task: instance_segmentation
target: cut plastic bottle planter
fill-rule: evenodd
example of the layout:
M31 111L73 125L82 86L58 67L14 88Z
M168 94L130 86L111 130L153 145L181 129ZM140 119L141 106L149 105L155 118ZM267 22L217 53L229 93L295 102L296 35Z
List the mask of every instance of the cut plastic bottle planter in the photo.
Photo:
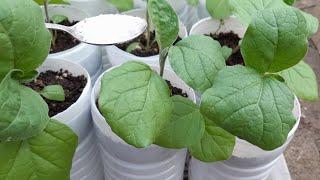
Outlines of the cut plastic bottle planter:
M112 132L111 128L99 111L96 104L99 94L102 75L101 75L95 84L91 97L91 110L94 123L94 126L97 136L98 143L100 147L101 158L103 162L105 179L112 180L122 180L126 179L131 180L182 180L185 165L186 153L186 149L176 150L163 148L152 144L150 147L139 149L132 146L123 141L119 136ZM170 81L172 85L182 89L186 92L191 100L195 101L195 92L187 86L175 73L170 70L166 69L164 74L164 78ZM107 73L114 68L111 68L103 74ZM155 67L151 67L155 70L160 71Z

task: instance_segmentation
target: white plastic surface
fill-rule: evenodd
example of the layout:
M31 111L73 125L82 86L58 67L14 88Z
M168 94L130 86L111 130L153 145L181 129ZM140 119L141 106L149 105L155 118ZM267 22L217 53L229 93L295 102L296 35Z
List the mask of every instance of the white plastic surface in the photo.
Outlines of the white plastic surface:
M105 179L112 179L149 180L182 180L186 154L186 150L184 149L180 150L168 149L153 145L147 148L138 149L124 142L121 138L114 134L104 118L100 113L96 105L96 101L98 97L100 89L100 80L103 75L101 75L95 85L91 97L91 110L99 146L100 146L101 158L104 165ZM193 90L189 88L186 84L171 71L166 70L164 74L165 79L170 80L173 85L184 90L193 101L195 101L195 95ZM106 73L116 67L114 67L104 72ZM158 68L153 67L153 69L158 70Z
M86 69L89 73L92 78L99 70L102 66L101 60L102 61L101 47L96 46L83 43L80 43L80 44L70 49L61 52L55 53L49 55L49 58L60 59L66 60L80 65ZM57 14L59 15L63 15L68 17L70 21L80 21L88 17L89 17L89 15L83 11L77 8L67 5L50 5L48 8L49 13L49 17Z
M152 56L148 57L139 57L124 51L115 46L106 46L106 50L107 58L112 66L115 66L120 65L126 62L134 60L143 62L150 65L158 66L159 62L159 55ZM145 14L145 10L139 9L135 9L137 10L133 10L125 12L124 14L126 14L143 18L145 18L146 12ZM183 38L187 36L187 31L183 24L181 23L179 24L180 28L179 35L182 39ZM165 67L171 69L169 63L170 62L168 60Z
M292 139L294 134L297 129L300 122L301 113L300 104L296 98L293 113L297 120L293 128L289 133L286 143L280 147L272 151L265 151L251 144L246 141L239 139L236 140L236 145L234 150L233 155L230 159L225 161L213 163L204 163L192 158L189 167L189 174L190 180L222 180L220 179L229 180L263 180L267 179L270 175L275 165L281 157L283 153Z
M59 71L60 69L67 70L75 76L84 75L87 79L87 83L81 95L77 101L66 110L56 115L52 118L57 120L67 125L77 134L78 138L78 146L75 154L73 158L73 163L71 173L71 180L101 180L103 176L103 171L102 170L94 172L95 176L85 178L84 174L85 175L90 174L94 169L98 169L101 164L98 149L95 138L90 111L90 103L89 105L91 90L91 82L90 77L87 71L79 65L66 61L59 59L50 59L43 64L39 69L40 72L44 72L48 70Z

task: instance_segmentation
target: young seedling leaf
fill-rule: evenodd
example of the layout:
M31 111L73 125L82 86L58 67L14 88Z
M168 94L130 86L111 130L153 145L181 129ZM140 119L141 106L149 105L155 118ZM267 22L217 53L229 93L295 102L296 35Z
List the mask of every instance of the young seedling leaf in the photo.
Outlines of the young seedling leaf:
M55 120L50 120L46 128L36 136L22 141L10 141L6 142L4 141L0 142L0 179L15 180L27 180L31 179L36 180L53 180L57 179L66 180L70 179L70 174L73 156L77 146L77 137L69 127Z
M229 0L206 0L206 7L208 11L211 16L212 17L216 19L224 19L229 18L232 12L232 9L230 5Z
M299 62L305 55L308 47L306 23L304 16L297 10L289 7L290 8L280 8L264 10L257 14L250 24L241 44L241 52L245 60L245 64L261 72L278 72L293 66Z
M130 10L134 8L134 1L132 0L106 0L106 1L115 6L118 10L119 11L121 12Z
M180 148L185 148L190 146L200 141L200 140L203 135L205 127L203 118L200 112L198 107L195 103L188 99L181 96L174 96L171 98L173 102L173 110L171 118L169 123L168 123L162 128L160 133L156 140L156 144L162 147L179 149Z
M98 101L100 110L109 125L116 134L129 144L139 148L146 147L152 144L159 133L161 128L170 121L172 109L172 101L169 96L169 90L166 82L147 65L139 62L132 61L122 65L119 67L112 70L104 75L101 81L101 89L100 96Z
M50 85L45 87L38 93L47 99L57 101L65 101L65 95L63 87L60 85Z
M68 20L68 17L63 15L53 15L51 18L51 20L54 24L58 24L66 20Z
M205 125L205 131L200 141L199 141L195 144L189 147L189 150L192 156L204 162L213 162L225 160L229 159L232 155L235 144L235 136L234 136L218 126L213 122L207 119L206 118Z
M230 5L232 9L233 14L245 25L249 25L253 17L254 18L256 16L254 15L260 11L267 9L271 9L279 7L286 6L286 4L282 1L284 0L229 0Z
M5 77L7 73L13 69L21 69L25 74L35 70L45 59L49 52L51 39L51 35L45 26L44 21L44 17L41 8L37 4L32 1L20 0L1 0L0 3L0 64L0 82ZM32 12L32 16L26 16L29 12ZM14 23L11 22L14 18Z
M176 40L178 36L179 30L179 23L178 18L175 12L171 6L165 1L167 0L148 0L148 11L150 18L151 21L155 28L156 34L156 39L159 45L161 50L162 50L171 46Z
M293 5L295 2L295 0L283 0L286 4L291 5Z
M0 140L4 141L9 140L23 140L34 136L40 133L46 126L49 120L48 113L48 109L47 105L43 100L40 95L31 89L26 87L22 85L16 80L12 78L12 74L17 72L19 73L22 71L13 70L3 79L0 85Z
M306 19L307 27L307 33L308 37L312 36L314 34L318 31L318 27L319 23L318 19L310 14L306 13L307 12L300 11L305 18Z
M199 4L199 0L186 0L188 4L189 5L194 6L198 6Z
M300 63L290 68L280 72L279 73L285 80L286 83L291 90L300 98L304 100L313 101L317 100L318 98L318 88L317 83L316 76L311 67L303 61L300 62Z
M230 133L255 145L265 150L272 150L282 145L287 139L288 134L296 122L292 112L294 105L294 95L286 85L271 76L263 76L253 69L242 66L228 67L220 71L216 77L213 86L204 93L202 97L201 108L201 113Z
M130 53L136 49L141 48L140 45L140 43L138 42L134 42L132 43L126 48L126 52Z
M225 60L221 51L221 47L218 42L213 40L209 37L204 36L200 35L194 35L186 38L180 41L174 46L170 47L169 55L170 63L174 71L190 86L197 91L201 93L212 86L213 80L217 72L221 69L225 67Z
M232 50L233 52L232 48L227 47L229 46L224 46L221 48L221 52L226 61L227 61L230 56L232 55Z

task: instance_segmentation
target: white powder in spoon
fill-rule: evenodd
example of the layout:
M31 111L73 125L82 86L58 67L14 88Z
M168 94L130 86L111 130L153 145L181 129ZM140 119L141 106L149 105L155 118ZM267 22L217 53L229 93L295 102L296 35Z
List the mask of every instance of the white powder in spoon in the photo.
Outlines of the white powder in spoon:
M83 20L76 25L74 31L77 37L81 38L85 42L92 44L98 44L105 45L119 43L128 41L137 37L145 31L147 25L145 20L140 18L126 15L120 15L109 14L105 15L101 15Z

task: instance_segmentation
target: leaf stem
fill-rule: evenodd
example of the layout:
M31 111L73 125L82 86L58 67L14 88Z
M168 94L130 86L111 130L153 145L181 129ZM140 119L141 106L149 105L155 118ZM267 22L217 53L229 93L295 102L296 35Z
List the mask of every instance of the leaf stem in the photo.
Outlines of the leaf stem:
M166 48L160 51L159 61L160 71L160 76L163 77L164 69L168 53L168 48Z
M219 33L220 29L221 30L225 23L223 19L220 19L219 27L218 28L215 32L214 35L218 35L216 34Z
M151 34L150 19L148 11L148 0L147 1L146 16L147 25L146 38L147 42L146 45L146 49L149 50L151 46L150 44L151 38L150 40L151 36L150 34Z

